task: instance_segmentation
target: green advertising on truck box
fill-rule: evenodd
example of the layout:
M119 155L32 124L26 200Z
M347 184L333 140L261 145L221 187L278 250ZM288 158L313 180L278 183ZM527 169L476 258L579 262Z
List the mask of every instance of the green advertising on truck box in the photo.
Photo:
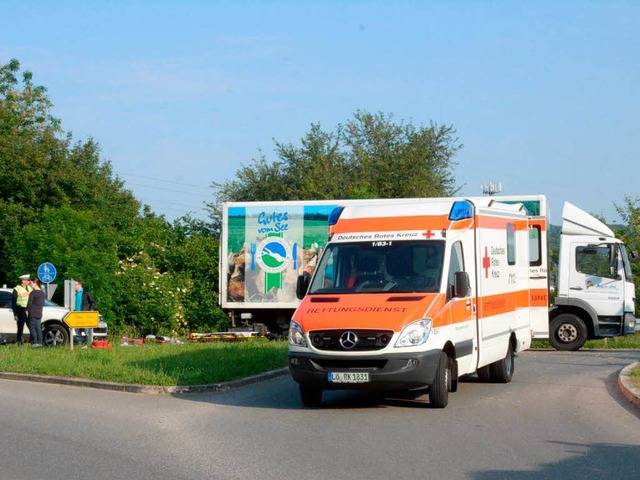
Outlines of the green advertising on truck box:
M328 238L328 217L335 207L344 202L334 201L309 201L305 202L285 202L227 203L223 205L223 218L220 287L220 303L224 309L296 308L299 302L295 294L297 277L305 271L313 272Z

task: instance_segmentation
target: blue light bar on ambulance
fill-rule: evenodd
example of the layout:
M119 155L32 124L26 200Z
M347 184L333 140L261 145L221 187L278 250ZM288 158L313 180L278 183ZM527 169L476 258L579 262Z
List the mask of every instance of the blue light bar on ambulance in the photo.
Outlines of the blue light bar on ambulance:
M473 207L471 203L465 200L463 201L458 201L454 202L449 215L449 220L452 221L467 219L473 217Z
M328 218L328 226L332 226L336 224L344 208L343 206L340 206L333 209Z

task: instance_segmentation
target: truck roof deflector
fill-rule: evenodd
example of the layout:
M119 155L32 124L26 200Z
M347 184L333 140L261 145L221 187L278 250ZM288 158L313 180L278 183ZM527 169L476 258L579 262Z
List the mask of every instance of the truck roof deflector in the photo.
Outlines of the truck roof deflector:
M563 221L562 228L562 234L569 235L585 235L604 236L614 238L615 236L612 230L603 223L584 211L569 202L565 202L562 214Z

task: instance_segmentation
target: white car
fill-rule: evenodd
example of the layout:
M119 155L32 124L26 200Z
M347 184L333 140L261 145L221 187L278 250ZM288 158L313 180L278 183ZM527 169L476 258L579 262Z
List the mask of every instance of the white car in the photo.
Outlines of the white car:
M45 299L45 305L43 311L42 326L44 344L48 346L67 345L69 341L69 330L63 322L64 317L69 313L69 310L60 306L53 302ZM0 337L10 341L16 341L17 328L12 309L12 289L8 288L0 288ZM108 331L108 327L100 315L100 321L99 328L93 329L93 333L94 339L101 339L106 338ZM25 324L23 336L23 341L28 341L29 337L29 330Z

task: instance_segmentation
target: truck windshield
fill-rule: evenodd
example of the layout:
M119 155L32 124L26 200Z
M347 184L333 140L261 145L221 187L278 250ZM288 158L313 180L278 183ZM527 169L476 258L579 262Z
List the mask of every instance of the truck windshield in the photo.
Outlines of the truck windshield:
M438 292L442 273L444 241L424 240L426 241L377 241L329 244L320 261L309 290L310 294L365 293L395 292L399 293Z

